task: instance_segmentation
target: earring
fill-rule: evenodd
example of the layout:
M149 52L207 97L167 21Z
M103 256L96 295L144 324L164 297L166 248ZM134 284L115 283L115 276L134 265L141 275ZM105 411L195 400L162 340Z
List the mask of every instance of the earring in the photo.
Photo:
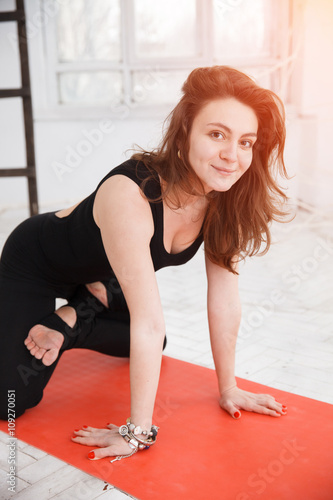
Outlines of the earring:
M181 158L181 154L180 150L178 150L177 155L180 160Z

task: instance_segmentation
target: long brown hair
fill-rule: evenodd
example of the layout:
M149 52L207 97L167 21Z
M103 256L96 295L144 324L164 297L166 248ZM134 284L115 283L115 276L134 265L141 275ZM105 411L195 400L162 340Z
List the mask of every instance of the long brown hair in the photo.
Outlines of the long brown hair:
M182 192L204 196L204 189L200 180L194 172L188 160L189 140L193 120L204 105L213 100L232 97L253 109L258 119L258 137L253 149L253 159L250 167L228 191L208 193L208 206L203 226L203 235L206 253L210 260L234 273L233 261L259 253L263 241L266 245L260 254L266 253L271 243L269 224L272 220L281 220L285 215L281 205L288 199L277 183L277 174L288 178L283 159L285 140L284 107L278 96L271 91L260 87L249 77L240 71L224 66L214 66L192 70L182 88L183 96L179 102L167 118L167 127L160 145L157 149L149 152L142 150L131 157L143 161L150 170L157 172L166 183L166 188L162 195L164 200L172 193L174 199L178 200L178 209L181 205L180 196ZM177 151L181 151L180 158Z

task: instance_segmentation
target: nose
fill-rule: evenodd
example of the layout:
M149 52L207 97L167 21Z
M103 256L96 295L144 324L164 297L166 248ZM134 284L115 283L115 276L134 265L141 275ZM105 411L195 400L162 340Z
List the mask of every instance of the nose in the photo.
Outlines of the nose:
M221 159L227 161L231 163L233 163L237 161L237 142L235 141L230 141L223 143L223 147L222 145L220 152L220 155L219 155Z

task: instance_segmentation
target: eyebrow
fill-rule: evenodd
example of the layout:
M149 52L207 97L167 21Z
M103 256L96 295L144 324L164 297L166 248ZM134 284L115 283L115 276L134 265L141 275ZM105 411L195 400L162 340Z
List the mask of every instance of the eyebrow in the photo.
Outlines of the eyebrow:
M232 134L232 130L228 127L220 122L215 122L211 123L208 123L207 126L216 126L223 129L229 133ZM249 136L253 137L257 137L257 134L252 132L247 133L243 134L242 135L241 137L249 137Z

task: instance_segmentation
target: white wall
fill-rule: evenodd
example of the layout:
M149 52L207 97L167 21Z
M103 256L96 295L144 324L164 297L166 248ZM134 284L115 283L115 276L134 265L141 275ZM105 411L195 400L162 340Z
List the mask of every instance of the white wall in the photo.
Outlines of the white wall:
M39 159L38 168L38 176L40 187L40 198L42 204L52 201L61 200L79 200L91 192L103 176L113 168L131 155L131 151L127 152L133 145L134 137L138 144L147 146L151 138L159 135L159 126L150 120L136 120L130 119L118 120L108 119L110 120L70 122L39 122L36 126L36 137L37 155Z
M26 4L29 30L29 50L35 119L35 141L39 198L42 211L58 206L62 207L79 200L91 192L102 177L113 167L124 160L126 150L136 143L144 147L154 147L158 141L164 116L139 118L129 110L126 117L105 116L94 120L56 120L42 112L46 99L47 76L43 64L43 31L38 23L39 0L29 0ZM295 105L287 115L288 138L286 152L286 162L291 175L297 175L290 183L290 195L321 208L332 208L333 153L332 143L333 121L331 89L333 82L333 72L331 68L333 40L333 3L329 0L297 0L295 4L296 20L299 24L295 37L299 33L303 34L303 42L297 56L293 77L291 96ZM24 140L21 115L21 105L18 99L0 99L0 167L24 166ZM0 74L0 87L17 86L19 81L17 54L13 42L13 23L3 23L0 27L0 67L7 69ZM27 204L26 180L17 178L0 178L0 208ZM4 10L9 0L2 0L0 9Z
M320 208L333 210L333 98L332 94L333 82L333 4L332 0L299 0L295 2L296 22L300 23L300 34L302 38L302 46L298 55L292 92L293 101L296 103L299 117L299 143L292 146L298 148L299 156L297 168L298 176L298 197L305 202Z

